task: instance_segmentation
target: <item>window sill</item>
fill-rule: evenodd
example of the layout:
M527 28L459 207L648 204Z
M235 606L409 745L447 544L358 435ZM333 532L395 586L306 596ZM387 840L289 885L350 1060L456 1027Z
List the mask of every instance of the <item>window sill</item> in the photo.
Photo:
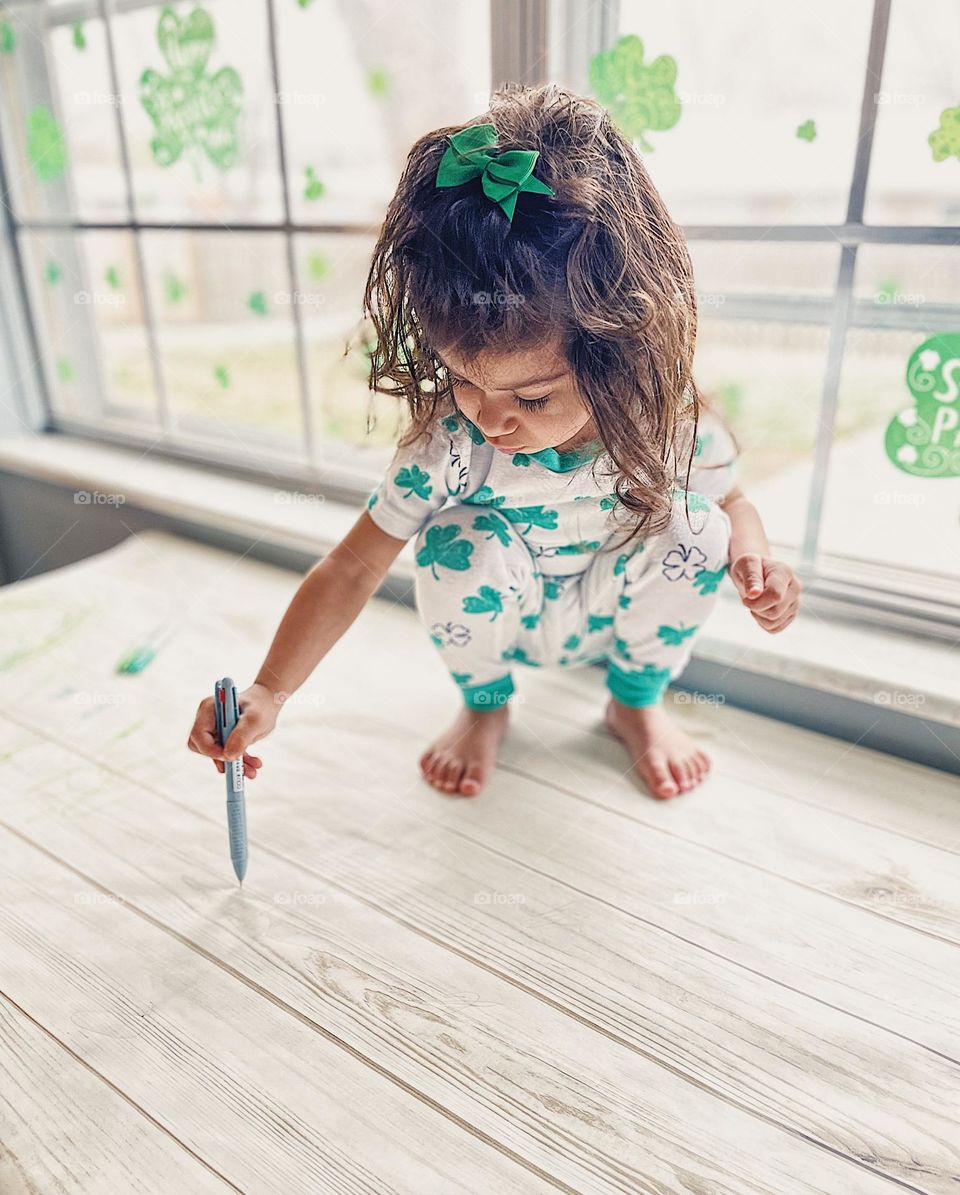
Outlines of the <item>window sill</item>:
M847 729L832 725L830 699L843 703L847 721L851 702L859 709L864 725L897 718L901 745L904 731L922 738L928 733L943 744L941 767L949 765L960 742L960 695L956 681L956 650L943 643L860 622L841 621L806 607L786 632L772 636L761 630L743 609L728 584L680 684L723 693L735 704L749 704L763 712L847 737ZM98 506L113 502L154 516L190 537L201 526L214 536L250 541L250 554L276 560L278 552L305 569L338 542L358 518L360 506L221 475L181 462L56 434L0 440L0 473L27 478L68 491L85 491ZM409 602L414 569L412 541L403 547L386 582L391 594ZM804 708L783 713L788 706L771 696L792 689ZM894 748L868 741L885 751Z

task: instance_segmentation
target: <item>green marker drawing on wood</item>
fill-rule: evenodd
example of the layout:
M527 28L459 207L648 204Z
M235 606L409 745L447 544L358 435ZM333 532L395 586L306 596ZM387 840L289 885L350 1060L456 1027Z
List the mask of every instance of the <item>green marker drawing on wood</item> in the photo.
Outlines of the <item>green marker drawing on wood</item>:
M644 151L651 152L654 148L643 135L650 131L664 131L673 127L681 117L682 106L674 91L677 75L676 59L668 55L661 55L648 64L644 63L644 43L637 35L626 35L618 40L612 49L596 54L589 65L589 82L595 96L608 110L612 119L628 137L639 142Z
M899 412L889 423L885 435L885 451L891 462L900 470L912 476L928 478L954 478L960 475L960 332L938 334L921 343L909 357L906 372L906 382L915 403Z
M929 135L928 142L931 148L934 161L939 162L950 156L954 156L960 159L960 106L944 109L940 116L940 126Z
M225 171L234 166L239 156L236 125L241 112L243 85L239 75L232 67L223 67L214 74L207 74L207 64L215 43L214 23L208 13L199 7L183 18L167 6L162 10L157 27L157 43L169 69L169 75L164 75L149 67L140 76L140 101L156 130L150 144L154 160L161 168L173 165L188 151L198 181L204 155L218 170Z
M812 119L808 119L797 128L795 134L797 138L805 141L811 143L816 139L817 133L816 122Z
M52 182L63 174L66 163L66 147L61 127L48 107L41 105L31 110L27 118L27 155L35 177L41 182Z

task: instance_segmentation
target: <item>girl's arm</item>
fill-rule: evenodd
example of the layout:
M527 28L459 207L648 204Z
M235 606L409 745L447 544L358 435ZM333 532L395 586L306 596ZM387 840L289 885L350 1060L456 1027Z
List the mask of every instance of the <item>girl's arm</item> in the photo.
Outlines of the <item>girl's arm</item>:
M729 572L743 604L762 628L772 633L782 630L792 622L798 610L802 584L790 566L771 557L769 543L758 512L739 487L735 486L719 503L729 517L731 524Z
M242 715L226 744L221 747L216 735L213 697L201 701L187 744L191 750L212 758L221 773L224 769L224 761L243 757L245 775L252 780L263 762L245 749L272 732L283 703L304 681L352 623L372 594L376 591L406 541L381 531L365 510L343 540L307 572L283 616L264 661L252 686L237 695Z

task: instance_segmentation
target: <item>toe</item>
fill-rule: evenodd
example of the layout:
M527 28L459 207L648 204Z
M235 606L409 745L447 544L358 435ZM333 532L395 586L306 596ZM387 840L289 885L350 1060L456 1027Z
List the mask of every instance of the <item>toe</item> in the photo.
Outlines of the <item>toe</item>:
M460 783L460 790L463 794L472 796L479 792L484 780L484 770L479 762L473 761L468 765L464 771L463 777Z
M682 758L671 758L669 762L669 768L677 787L678 791L683 792L687 791L690 787L689 781L684 761Z
M669 797L675 795L678 791L678 785L667 765L666 757L660 752L651 753L646 763L644 771L646 780L652 791L657 797Z
M462 768L460 761L452 758L446 765L443 772L443 789L447 792L455 792L458 786Z

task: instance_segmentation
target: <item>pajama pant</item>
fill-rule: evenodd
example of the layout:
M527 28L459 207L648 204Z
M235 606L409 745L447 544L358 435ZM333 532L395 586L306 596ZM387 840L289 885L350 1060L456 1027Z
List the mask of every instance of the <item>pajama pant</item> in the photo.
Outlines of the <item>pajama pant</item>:
M428 520L415 539L415 591L418 612L469 708L485 709L505 703L514 691L512 666L575 666L607 661L606 684L613 697L626 706L649 706L660 702L669 682L681 673L690 657L695 636L714 607L728 563L730 519L718 505L695 494L689 494L689 520L683 495L675 496L671 521L665 530L645 540L639 536L621 549L596 551L585 571L563 576L543 575L530 548L511 523L493 507L462 503L443 508ZM479 514L486 516L479 530L473 525Z

